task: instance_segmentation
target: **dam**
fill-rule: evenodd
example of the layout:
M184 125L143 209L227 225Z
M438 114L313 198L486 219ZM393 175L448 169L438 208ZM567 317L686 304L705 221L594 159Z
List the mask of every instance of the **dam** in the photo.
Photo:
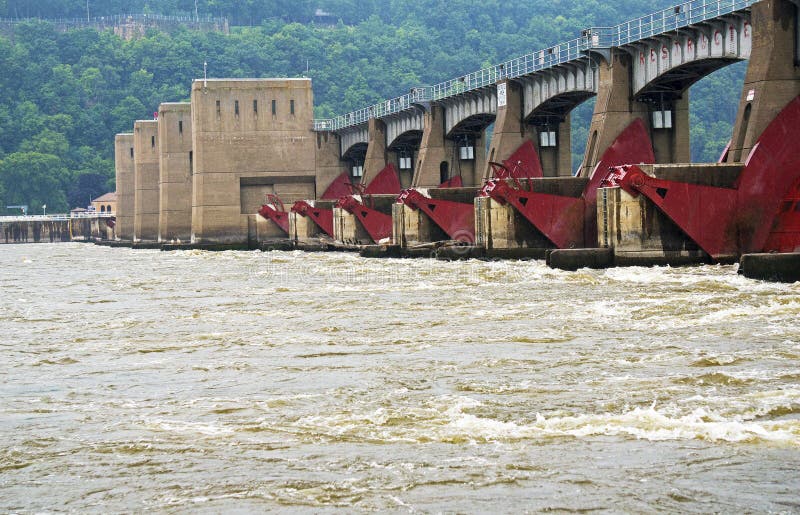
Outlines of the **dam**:
M797 66L797 6L790 1L696 0L612 27L588 28L574 39L433 86L415 87L409 93L330 119L313 119L313 93L310 79L196 79L189 104L161 104L159 120L136 120L133 133L117 135L116 153L121 242L140 247L231 249L252 248L367 248L366 255L419 255L413 246L444 246L442 257L545 257L554 267L611 266L633 263L680 264L736 261L747 254L796 254L800 244L800 221L794 208L798 198L797 153L790 147L800 123L800 73ZM689 163L688 87L717 69L744 59L748 66L733 134L720 163ZM571 110L590 98L596 98L583 162L574 173L570 165ZM635 185L625 184L619 167L636 165L643 171ZM710 206L712 197L732 208L694 214L692 202ZM350 190L336 197L324 196L343 176ZM660 181L652 195L639 188L641 180Z

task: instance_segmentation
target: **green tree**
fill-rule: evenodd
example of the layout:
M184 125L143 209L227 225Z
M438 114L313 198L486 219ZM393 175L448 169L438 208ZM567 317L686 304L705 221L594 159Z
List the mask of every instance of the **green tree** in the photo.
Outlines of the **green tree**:
M108 191L108 179L107 174L92 172L77 173L69 188L67 198L69 205L73 207L80 207L87 206L91 200L100 196Z
M69 143L66 137L62 134L49 129L45 129L32 138L22 143L19 148L23 152L30 152L53 155L63 159L67 156L69 149Z
M58 156L33 152L17 152L6 156L0 163L0 183L5 193L4 204L27 204L34 210L45 203L52 212L65 212L69 209L65 193L65 188L70 182L69 173Z
M115 133L132 132L134 120L147 118L148 110L138 98L131 96L127 96L121 100L117 106L112 109L111 114L113 121L112 129Z

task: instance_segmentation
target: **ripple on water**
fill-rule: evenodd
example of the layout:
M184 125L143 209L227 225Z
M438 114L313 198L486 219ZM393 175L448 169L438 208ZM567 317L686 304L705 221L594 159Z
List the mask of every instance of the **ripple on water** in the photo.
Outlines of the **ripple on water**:
M68 244L3 247L0 269L15 269L15 281L1 277L0 316L5 338L0 347L4 375L0 390L0 471L3 477L0 511L106 511L110 505L124 511L271 511L294 508L316 511L533 511L562 506L570 511L600 507L623 511L780 511L796 500L796 460L800 445L799 286L749 281L727 266L633 268L566 272L549 269L544 262L440 262L432 260L364 260L353 254L284 252L142 252ZM705 493L686 485L704 484Z

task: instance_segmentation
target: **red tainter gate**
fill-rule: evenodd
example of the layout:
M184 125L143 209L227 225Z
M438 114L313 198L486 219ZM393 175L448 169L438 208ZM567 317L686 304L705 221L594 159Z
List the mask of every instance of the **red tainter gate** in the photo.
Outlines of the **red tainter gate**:
M701 248L715 259L756 252L791 252L800 250L800 154L797 143L800 132L800 95L784 108L761 135L752 150L733 188L722 188L654 178L647 175L635 165L618 166L608 178L607 183L621 188L633 196L644 195L685 232Z
M452 239L471 244L475 242L475 218L474 204L440 199L434 199L425 194L423 190L413 188L403 191L396 201L423 212ZM495 179L510 179L520 184L519 180L539 177L543 175L539 157L532 142L529 140L520 145L510 157L501 163L491 163ZM455 187L453 183L454 178L439 186L440 188Z
M333 237L333 214L332 209L326 208L319 208L314 206L312 201L301 200L295 202L290 211L309 218L329 236Z
M375 209L373 204L366 205L363 198L373 195L396 195L400 193L401 187L396 169L393 164L389 164L365 187L355 187L358 193L342 196L337 203L338 207L354 215L359 221L370 236L376 243L392 235L392 216Z
M627 163L654 163L655 159L650 138L643 121L637 117L616 139L603 155L580 197L573 197L530 191L518 180L510 179L490 180L483 189L481 195L490 197L501 204L509 204L523 216L558 248L577 248L596 245L597 222L596 215L596 192L611 167Z
M288 234L289 228L288 212L286 211L283 203L277 195L271 194L267 194L265 203L260 209L258 213L263 217L272 221L285 232Z

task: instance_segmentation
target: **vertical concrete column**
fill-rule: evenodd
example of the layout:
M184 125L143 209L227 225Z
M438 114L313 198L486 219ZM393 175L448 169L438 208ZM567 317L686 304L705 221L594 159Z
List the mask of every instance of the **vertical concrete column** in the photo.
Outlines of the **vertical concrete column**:
M119 240L132 241L134 232L135 192L134 136L131 132L115 135L115 165L117 200L116 217L116 234Z
M367 150L364 163L364 173L362 179L362 183L367 184L387 165L386 132L386 125L383 121L376 118L372 118L368 120L368 132L369 136Z
M523 101L522 88L518 83L507 80L496 83L498 102L494 130L483 172L483 178L488 179L491 175L491 170L490 162L499 162L509 157L530 135L523 120Z
M339 136L332 132L323 131L321 132L316 132L315 163L316 192L315 197L322 195L328 187L346 168L345 164L340 160L340 141Z
M626 127L637 118L641 118L649 128L646 105L633 100L631 96L631 56L623 51L612 49L610 63L604 60L600 62L599 67L598 93L589 132L588 140L580 175L585 177L589 176L604 153Z
M538 127L536 131L536 141L534 142L540 157L544 177L549 177L572 176L571 135L571 119L568 113L563 120L558 122L556 126L544 127ZM556 146L542 146L542 133L551 132L551 131L556 133Z
M254 241L256 235L254 231L256 215L267 193L277 193L287 204L295 200L313 198L315 194L316 154L316 136L313 130L313 97L310 79L211 79L194 81L191 94L194 161L192 231L192 243L235 246L244 246Z
M674 163L687 163L691 161L689 115L689 90L685 89L680 96L672 101L670 106L672 110L672 129L651 129L651 135L656 162L665 164Z
M728 156L727 162L741 162L745 161L757 139L769 124L788 103L800 94L800 69L798 65L798 41L797 12L800 8L793 2L787 0L758 1L752 5L751 12L752 48Z
M413 187L437 187L440 183L440 172L444 162L449 170L452 169L451 157L453 153L454 143L446 139L444 126L445 120L444 111L441 106L434 104L424 115L423 119L424 123L423 133L420 145L415 173L412 183Z
M135 168L134 227L133 242L154 242L158 239L160 193L159 195L160 157L158 134L158 122L154 120L139 120L134 123L134 164Z
M483 171L488 165L488 158L486 141L487 137L486 130L484 129L479 138L476 138L475 143L474 155L475 155L472 186L482 186L483 182Z
M192 171L194 157L192 143L191 103L163 103L159 109L158 131L160 150L160 193L159 242L168 242L176 240L189 243L191 236L192 194Z

